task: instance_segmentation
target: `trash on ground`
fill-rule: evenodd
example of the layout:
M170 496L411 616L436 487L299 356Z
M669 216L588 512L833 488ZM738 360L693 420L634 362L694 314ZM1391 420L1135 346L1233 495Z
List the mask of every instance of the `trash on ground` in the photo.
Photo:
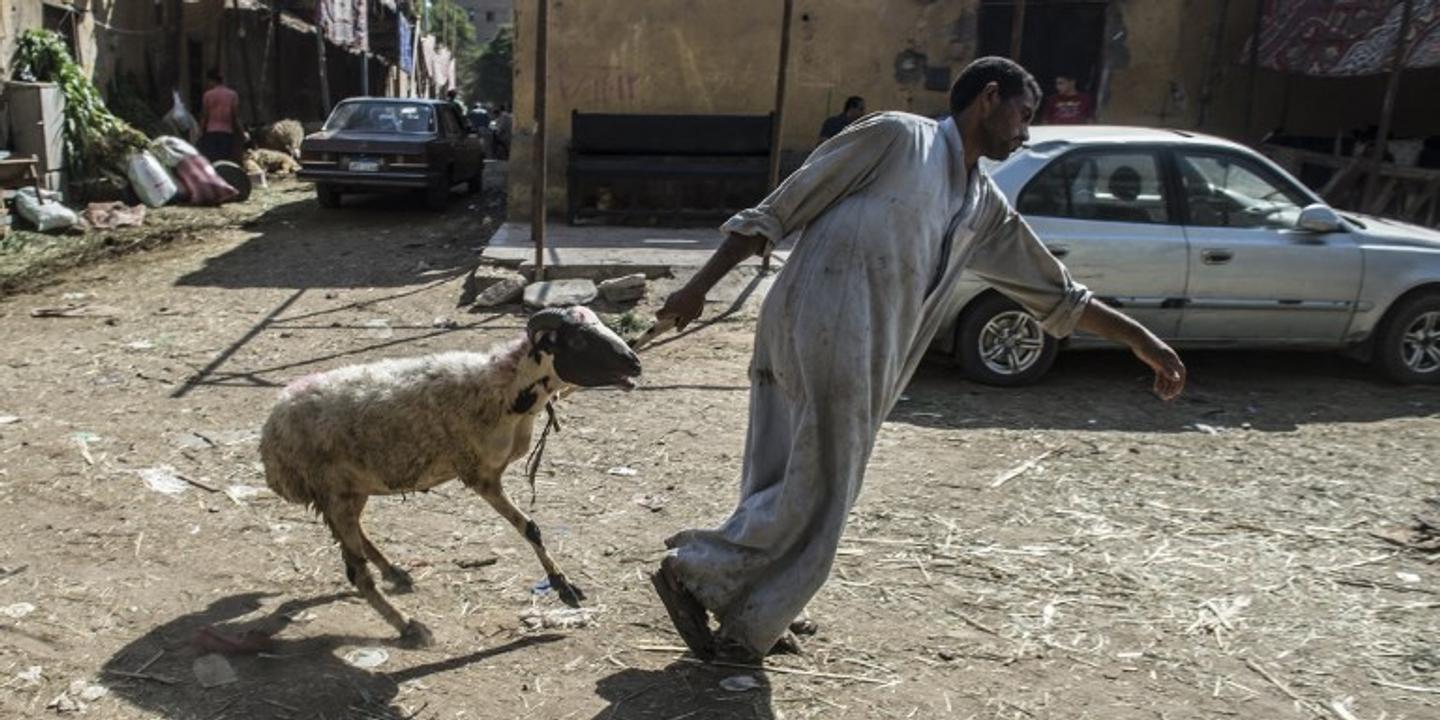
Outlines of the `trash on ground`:
M744 692L760 688L761 684L753 675L736 675L725 678L720 681L720 686L724 689L731 692Z
M28 667L24 670L16 674L16 679L28 685L32 685L39 684L43 678L43 668L39 665L33 665Z
M238 676L230 662L220 654L211 653L196 658L192 665L192 670L198 682L205 688L213 688L237 682Z
M1200 432L1211 435L1216 435L1220 434L1220 430L1213 426L1201 423L1195 423L1190 426Z
M439 329L456 329L459 327L459 323L452 318L444 317L437 317L432 320L432 327Z
M586 607L578 608L544 608L532 606L520 612L519 618L526 628L531 630L546 629L575 629L588 627L594 623L599 608Z
M7 425L21 422L21 417L10 415L0 415L0 425Z
M374 647L356 648L344 655L344 661L354 667L364 669L373 669L385 663L389 658L388 652L382 648Z
M642 494L636 495L633 499L634 503L653 512L660 512L668 503L668 499L663 495Z
M37 195L36 188L24 187L15 192L13 201L18 213L42 232L65 229L76 225L79 221L78 215L63 204L58 193L42 188Z
M486 567L498 564L499 557L493 556L477 559L466 559L456 560L454 564L463 569L472 569Z
M189 489L191 484L180 478L175 469L167 464L135 471L150 489L156 492L173 495L182 493Z
M20 602L5 606L0 608L0 614L15 619L20 619L30 614L36 610L36 606L32 604L24 602Z
M89 683L84 680L76 680L70 684L68 688L45 706L60 713L84 713L87 708L87 703L94 702L108 694L108 689L98 684Z
M126 174L132 188L141 202L150 207L160 207L172 201L178 193L178 186L167 170L158 155L149 151L141 151L130 155L126 161ZM164 138L156 140L158 144Z
M389 339L394 337L394 332L387 320L383 319L373 319L362 322L362 326L369 329L365 334L365 337L373 339Z
M618 466L611 468L608 472L609 475L623 477L632 477L637 475L638 471L633 468L626 466Z
M90 203L82 213L82 217L90 227L98 229L114 229L124 227L137 227L143 225L146 209L145 205L128 206L122 202L104 202Z
M268 488L264 487L239 484L235 484L227 487L224 491L227 496L233 501L241 505L245 504L245 501L266 496L272 494Z

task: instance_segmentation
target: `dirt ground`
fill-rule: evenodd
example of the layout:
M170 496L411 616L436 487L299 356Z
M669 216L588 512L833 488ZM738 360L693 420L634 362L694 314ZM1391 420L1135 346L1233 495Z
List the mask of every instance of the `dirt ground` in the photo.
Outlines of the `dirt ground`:
M255 218L62 275L57 283L0 300L0 536L0 717L219 718L877 718L1130 719L1326 717L1342 720L1440 719L1440 554L1383 540L1440 511L1440 392L1386 385L1343 358L1278 354L1188 354L1193 384L1184 399L1164 405L1149 395L1141 368L1123 353L1066 354L1041 386L1008 391L965 383L942 358L923 368L883 431L831 580L811 607L822 628L803 656L773 659L770 672L698 665L685 656L646 579L671 532L719 523L735 500L754 315L747 309L645 352L646 385L634 393L579 393L561 409L562 432L550 440L531 511L558 560L587 591L594 618L587 627L528 630L520 615L560 607L523 539L456 483L426 494L372 500L366 519L371 538L417 577L414 593L393 597L435 631L435 647L408 650L346 584L338 552L314 516L263 492L256 436L279 387L312 371L378 358L486 346L515 336L524 323L518 308L476 315L455 308L459 287L493 225L494 199L456 198L446 215L429 214L398 198L365 199L337 212L320 211L304 185L278 185ZM222 637L243 641L274 633L265 651L230 655L235 682L202 688L195 663ZM32 309L86 303L94 315L32 318ZM518 466L506 482L522 508L531 500ZM184 489L172 495L152 490L148 480Z

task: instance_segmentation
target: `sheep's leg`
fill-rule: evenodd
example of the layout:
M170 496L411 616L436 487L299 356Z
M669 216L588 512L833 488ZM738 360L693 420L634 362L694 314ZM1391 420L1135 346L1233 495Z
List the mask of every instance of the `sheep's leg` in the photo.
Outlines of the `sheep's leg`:
M413 580L407 572L395 566L371 541L360 525L358 518L363 511L369 496L359 496L358 505L355 511L357 528L364 546L364 557L380 568L383 579L393 586L392 591L399 592L410 592L413 587Z
M324 512L325 518L341 548L342 558L346 566L347 578L365 600L394 628L400 633L403 640L418 646L429 646L433 641L431 633L421 622L407 617L390 603L378 589L366 564L366 543L359 522L359 511L363 509L365 502L362 496L343 496L330 500Z
M498 478L486 478L469 485L477 492L530 543L545 571L551 586L563 602L570 607L578 607L585 596L582 590L568 581L564 574L549 555L543 544L540 530L533 520L513 504L505 493Z

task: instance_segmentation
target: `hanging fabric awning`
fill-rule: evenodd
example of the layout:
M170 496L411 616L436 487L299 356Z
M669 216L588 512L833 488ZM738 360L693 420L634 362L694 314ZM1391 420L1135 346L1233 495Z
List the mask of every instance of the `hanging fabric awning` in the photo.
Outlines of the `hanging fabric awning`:
M369 36L367 4L365 0L317 0L315 11L316 25L321 28L328 40L338 46L349 49L364 52L369 51Z
M1259 65L1270 70L1316 76L1353 76L1379 74L1389 71L1404 9L1402 0L1265 0L1260 36ZM1412 12L1404 65L1408 68L1440 67L1440 0L1411 0ZM1250 51L1247 45L1242 62L1249 62Z

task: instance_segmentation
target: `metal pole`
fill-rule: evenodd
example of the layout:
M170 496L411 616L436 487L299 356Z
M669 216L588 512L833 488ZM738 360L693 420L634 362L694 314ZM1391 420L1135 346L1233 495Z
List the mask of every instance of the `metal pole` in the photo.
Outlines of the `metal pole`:
M1204 130L1208 118L1207 112L1214 95L1215 87L1219 80L1220 70L1223 66L1222 58L1224 50L1225 29L1230 4L1230 0L1220 0L1215 23L1212 46L1209 60L1210 66L1207 71L1203 89L1199 104L1196 127Z
M546 137L548 36L548 0L537 0L534 96L534 129L531 146L532 160L532 239L535 249L535 266L534 281L544 280L545 272L544 244L545 240L547 170L546 163L547 158Z
M1413 0L1403 0L1401 22L1394 46L1389 77L1382 107L1380 122L1363 199L1362 210L1377 213L1384 208L1371 208L1369 204L1375 202L1380 179L1380 167L1383 163L1388 139L1392 126L1394 109L1400 78L1404 69L1407 50L1406 37L1411 25Z
M370 52L367 50L362 52L361 57L361 79L362 87L361 96L370 96L370 87L369 64Z
M1249 64L1248 86L1245 109L1245 136L1254 137L1253 129L1254 121L1256 89L1259 63L1259 53L1266 0L1256 0L1256 6L1252 31Z
M767 190L772 190L778 185L781 161L781 143L787 87L788 64L790 45L790 33L793 5L793 0L785 0L782 19L775 106L772 118L771 149Z
M1026 0L1015 0L1012 18L1012 29L1010 49L1011 59L1017 62L1021 62L1021 55L1026 9Z

